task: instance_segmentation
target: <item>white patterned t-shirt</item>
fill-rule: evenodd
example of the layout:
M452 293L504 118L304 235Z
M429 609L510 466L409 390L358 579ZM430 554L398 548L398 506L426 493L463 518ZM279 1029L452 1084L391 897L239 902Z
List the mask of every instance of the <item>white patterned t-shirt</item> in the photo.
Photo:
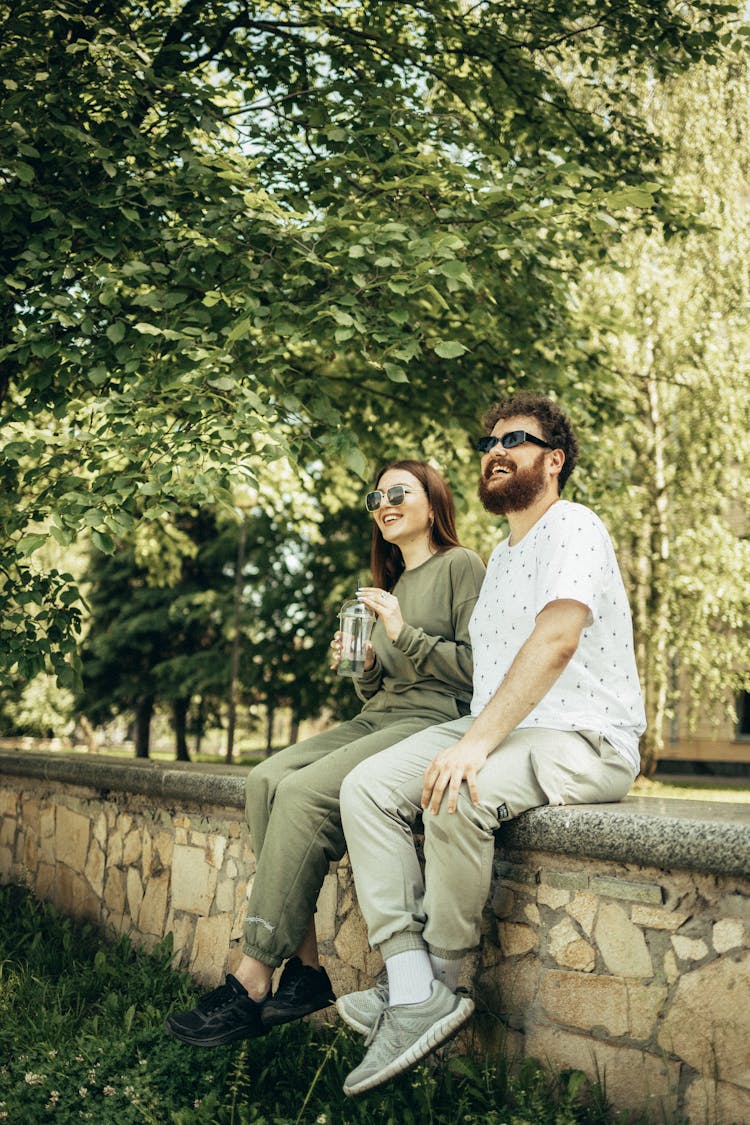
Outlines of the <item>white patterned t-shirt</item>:
M554 503L516 546L505 539L494 549L469 626L474 661L472 715L477 716L493 697L520 649L534 629L537 615L551 602L562 599L578 601L589 609L589 617L574 655L555 683L519 726L567 730L592 730L601 733L632 765L635 777L640 767L638 741L645 728L645 715L634 655L631 613L611 539L601 520L584 505L561 500Z

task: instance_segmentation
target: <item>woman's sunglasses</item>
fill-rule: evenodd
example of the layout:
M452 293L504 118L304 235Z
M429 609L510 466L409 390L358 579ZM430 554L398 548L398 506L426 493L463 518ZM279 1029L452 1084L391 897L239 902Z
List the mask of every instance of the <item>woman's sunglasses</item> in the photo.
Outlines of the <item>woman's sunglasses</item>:
M379 509L385 500L388 504L395 505L399 505L403 503L406 495L424 491L424 490L406 488L404 485L394 485L384 492L380 490L374 490L368 493L365 498L365 502L366 508L369 512L373 512Z

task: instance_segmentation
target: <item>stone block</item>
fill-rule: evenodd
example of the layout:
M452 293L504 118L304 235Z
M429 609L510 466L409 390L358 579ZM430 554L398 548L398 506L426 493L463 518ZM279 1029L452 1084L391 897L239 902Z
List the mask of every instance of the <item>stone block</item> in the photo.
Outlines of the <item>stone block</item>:
M0 847L0 882L5 883L9 883L13 882L14 876L14 868L13 853L12 849L7 847Z
M150 831L144 826L141 831L141 859L140 864L143 877L146 881L153 874L157 874L162 868L157 864L157 871L154 871L154 853L153 840Z
M505 861L496 861L494 867L497 877L503 880L524 885L529 885L536 886L538 880L536 870L521 864L515 864Z
M611 1036L623 1037L628 1031L626 982L618 978L592 975L583 973L550 970L542 974L540 992L542 1005L549 1020L558 1024L592 1031L600 1030Z
M206 861L209 865L219 869L222 867L227 846L227 838L221 835L210 835L207 839L204 847Z
M670 948L665 954L663 964L665 978L668 984L672 984L676 981L680 974L679 968L674 953Z
M42 838L49 837L53 837L55 833L55 806L48 806L42 808L40 815L40 833Z
M587 890L589 885L589 876L583 871L560 871L542 867L540 874L540 883L556 889L579 890Z
M648 947L642 931L631 922L623 908L614 903L603 903L599 910L594 930L594 938L609 972L616 976L642 978L653 977L653 967Z
M102 849L106 852L106 847L108 832L107 818L104 811L100 811L93 821L93 834L94 838Z
M690 915L682 912L656 908L649 906L637 905L632 908L631 917L633 923L644 928L675 932L690 919Z
M527 925L505 922L499 924L499 940L500 948L504 956L508 957L517 956L522 956L538 947L538 934L533 928Z
M678 960L687 961L696 961L704 959L708 954L709 951L705 941L678 935L672 935L671 942Z
M567 913L576 921L587 936L591 936L596 915L599 907L599 901L595 895L587 892L577 892L567 908Z
M138 917L138 926L140 931L145 934L150 934L160 938L164 936L169 888L169 876L166 871L159 875L153 876L147 879Z
M123 852L122 861L125 866L133 866L138 864L141 858L142 850L142 841L141 830L138 828L132 828L123 838Z
M166 933L173 933L173 955L172 962L175 967L181 966L186 967L189 961L190 951L192 951L195 928L195 920L190 915L184 914L177 917L168 917L166 924Z
M528 957L518 961L502 962L494 969L482 972L475 987L475 997L478 1011L484 1011L492 1014L493 1019L500 1018L514 1028L522 1029L529 1013L537 999L540 975L539 962L537 958Z
M113 914L124 914L126 905L126 885L125 874L119 867L107 868L103 896L106 907Z
M0 846L8 847L12 850L14 845L17 827L17 822L10 818L6 818L0 821Z
M728 951L745 946L745 925L740 919L722 919L714 924L712 932L712 939L714 950L718 953L724 953Z
M114 830L108 838L106 853L106 865L108 868L121 866L123 861L123 837L119 831Z
M708 1079L716 1074L718 1079L750 1090L750 1055L747 1050L750 1037L750 951L737 956L725 956L682 975L678 982L673 1000L663 1019L657 1042L664 1050L677 1056Z
M359 970L366 971L369 948L365 923L358 909L353 909L341 925L334 939L334 947L341 960Z
M719 904L719 914L729 917L738 918L750 922L750 895L735 893L731 893L722 897Z
M327 874L324 879L318 898L315 919L316 930L319 941L325 941L334 939L336 932L338 892L338 882L335 875Z
M493 893L491 903L491 909L497 918L507 918L512 915L515 907L516 898L511 889L502 882L496 885Z
M661 905L663 900L663 891L660 885L638 882L619 878L604 876L593 876L590 881L590 889L597 895L651 905Z
M23 848L23 865L26 871L32 875L36 873L39 855L38 835L32 831L26 831L24 835Z
M89 849L84 872L86 877L94 892L98 897L102 898L105 868L105 855L100 846L95 839L92 839Z
M202 916L208 915L213 901L218 877L217 869L205 863L204 848L176 845L173 852L172 869L172 905L175 910L185 910L191 913Z
M174 839L171 833L163 830L158 832L153 842L153 846L158 858L158 863L160 868L170 868L172 863L174 844Z
M124 838L130 830L133 824L133 816L127 812L122 812L117 814L116 823L116 827L123 837Z
M101 905L99 897L93 892L82 874L62 865L58 865L55 871L54 883L51 889L51 900L62 913L84 920L99 922L101 915Z
M10 788L2 787L0 790L0 817L6 817L12 821L16 820L18 815L17 810L19 796L16 790Z
M209 917L197 918L190 960L190 970L199 982L207 986L216 985L224 975L224 969L228 956L231 919L228 915L216 915Z
M549 931L547 951L558 965L588 973L594 970L596 963L596 951L589 943L582 938L570 919L566 917Z
M83 872L88 850L91 825L89 818L62 805L57 808L55 843L55 855L58 862L62 862L77 872Z
M143 896L143 885L141 879L140 874L136 868L130 866L126 873L126 900L129 913L134 923L137 921Z
M695 1123L710 1122L714 1125L744 1125L750 1121L750 1090L725 1082L713 1082L702 1076L692 1081L686 1092L684 1100L684 1111L688 1122Z
M551 909L556 910L568 904L570 900L570 891L566 889L559 889L551 887L546 884L540 884L537 891L537 901L540 905L549 907Z
M533 903L525 905L523 913L526 918L532 925L537 926L540 924L541 920L539 910L537 905Z
M658 1021L667 998L668 990L663 984L646 984L630 979L625 982L627 995L628 1025L628 1035L631 1039L649 1043L657 1029Z
M52 901L55 878L55 868L53 864L40 863L36 875L36 880L34 886L35 894L43 901Z
M224 877L220 875L217 884L215 899L216 910L220 913L224 913L233 914L235 910L235 885L234 880Z
M526 1032L525 1054L541 1061L555 1073L564 1068L583 1070L592 1081L603 1080L608 1100L616 1111L626 1110L646 1115L653 1121L677 1121L677 1096L680 1074L679 1065L672 1060L623 1045L606 1043L562 1029L535 1026Z

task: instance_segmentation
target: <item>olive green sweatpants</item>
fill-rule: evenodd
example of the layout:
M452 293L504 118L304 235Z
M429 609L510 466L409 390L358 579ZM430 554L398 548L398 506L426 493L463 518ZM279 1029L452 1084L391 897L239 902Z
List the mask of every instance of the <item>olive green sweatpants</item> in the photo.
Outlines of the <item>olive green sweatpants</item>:
M353 768L365 760L441 720L438 710L365 712L350 721L275 754L249 772L246 790L246 816L256 857L256 870L249 894L243 952L274 968L295 952L305 934L330 862L340 859L346 850L339 807L340 783Z

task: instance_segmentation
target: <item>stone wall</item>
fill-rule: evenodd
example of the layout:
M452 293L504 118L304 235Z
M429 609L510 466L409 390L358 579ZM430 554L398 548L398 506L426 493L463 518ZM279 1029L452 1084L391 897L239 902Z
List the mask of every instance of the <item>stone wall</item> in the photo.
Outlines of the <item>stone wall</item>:
M502 831L481 948L468 966L478 1008L470 1035L479 1050L502 1046L516 1056L533 1055L557 1069L572 1066L604 1079L610 1100L620 1108L650 1112L655 1120L676 1121L682 1113L694 1125L748 1125L750 1117L750 808L640 799L609 806L535 810ZM151 946L172 932L176 965L187 968L202 984L214 984L239 957L245 895L255 868L242 817L243 778L236 773L98 760L87 756L0 754L0 882L23 882L64 910ZM378 954L369 951L346 859L328 872L318 903L317 925L323 957L338 992L367 986L382 965Z

